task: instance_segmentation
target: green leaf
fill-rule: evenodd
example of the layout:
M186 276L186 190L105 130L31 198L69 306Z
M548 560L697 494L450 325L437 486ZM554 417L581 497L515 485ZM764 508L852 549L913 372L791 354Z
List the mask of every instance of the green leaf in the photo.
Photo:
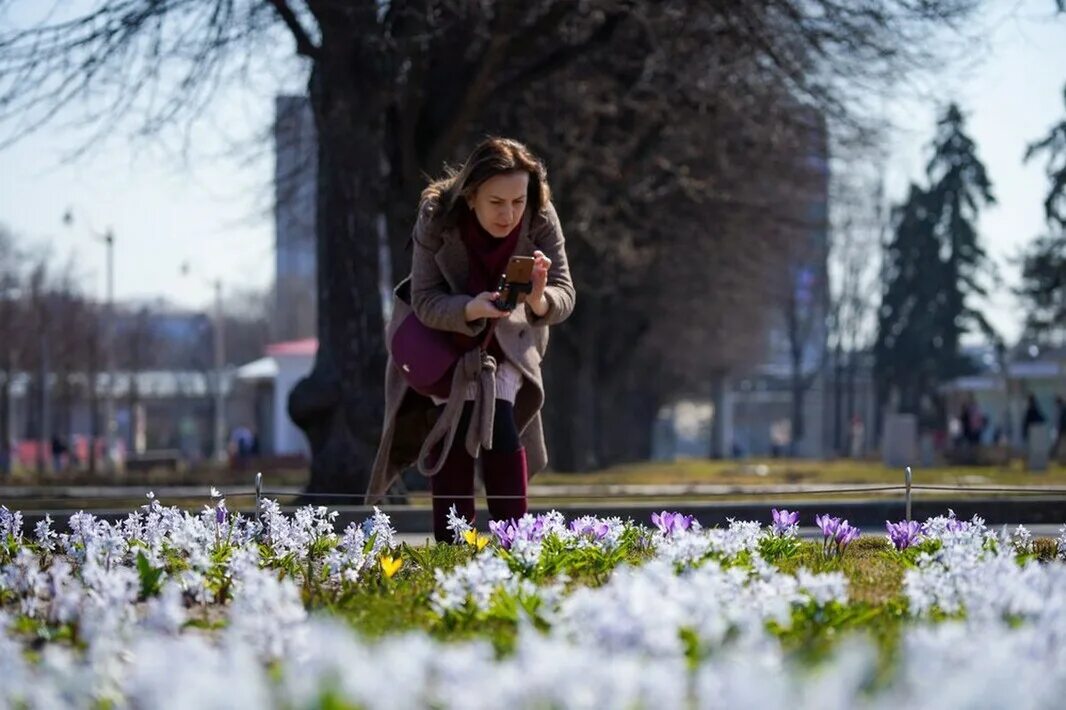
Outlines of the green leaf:
M142 599L157 595L160 590L162 576L164 572L164 568L154 568L142 552L138 552L136 560L137 567L140 579L141 587L140 595Z

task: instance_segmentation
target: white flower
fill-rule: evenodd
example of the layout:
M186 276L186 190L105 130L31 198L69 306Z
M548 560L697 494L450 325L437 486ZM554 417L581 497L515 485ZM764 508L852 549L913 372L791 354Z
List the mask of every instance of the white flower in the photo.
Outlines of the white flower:
M173 581L168 581L161 588L158 595L148 600L147 605L147 610L144 622L145 627L173 635L179 633L187 619L181 586Z
M46 514L45 518L37 522L35 526L35 537L39 545L47 551L52 552L56 546L54 540L57 540L57 535L51 528L52 520L49 514Z
M375 558L393 548L395 544L394 540L396 532L392 527L390 517L375 506L373 516L365 522L366 527L364 531L368 539L374 537L374 543L370 553Z
M230 620L226 633L232 642L247 642L261 656L268 659L280 659L291 653L301 651L305 640L302 626L307 616L298 589L290 579L279 579L273 571L249 568L235 585L234 597L230 607Z
M842 572L833 572L814 574L804 568L800 568L796 575L800 590L809 595L818 605L824 605L831 602L846 603L848 598L847 591L847 579Z
M1022 525L1018 525L1013 532L1008 535L1006 531L1006 527L1004 527L1003 538L1009 540L1010 544L1014 547L1016 551L1023 554L1032 552L1032 536L1029 530Z
M443 616L450 612L456 612L467 608L477 611L487 611L493 595L498 591L514 594L519 593L521 578L514 574L506 562L494 555L478 555L465 564L455 568L449 572L435 570L437 588L432 594L430 599L431 605L435 612Z
M137 638L130 646L129 660L119 678L121 692L131 707L152 708L202 708L206 710L224 710L235 707L264 708L275 707L271 701L270 686L263 668L256 658L252 646L226 643L217 646L198 636L169 637L150 633Z
M473 529L465 517L459 515L455 503L450 506L447 516L447 529L451 531L452 535L452 541L460 544L463 540L463 534Z

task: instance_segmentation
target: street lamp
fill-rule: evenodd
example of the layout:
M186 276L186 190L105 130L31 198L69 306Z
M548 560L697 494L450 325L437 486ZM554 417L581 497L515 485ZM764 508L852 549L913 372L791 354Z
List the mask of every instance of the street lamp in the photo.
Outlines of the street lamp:
M207 282L213 286L215 298L213 331L214 369L214 449L216 461L223 463L226 459L225 402L222 377L225 364L225 328L222 298L222 281L220 277ZM187 260L181 264L181 272L183 276L188 276L191 269Z
M115 456L115 439L117 432L114 403L115 375L114 340L114 248L115 238L111 227L102 233L94 229L86 220L89 236L105 244L107 256L107 290L103 331L104 335L105 368L107 372L107 385L104 392L105 400L105 467L109 473L114 470ZM72 227L74 223L73 210L69 207L62 217L64 225ZM89 446L95 448L95 440ZM95 388L95 382L90 384Z

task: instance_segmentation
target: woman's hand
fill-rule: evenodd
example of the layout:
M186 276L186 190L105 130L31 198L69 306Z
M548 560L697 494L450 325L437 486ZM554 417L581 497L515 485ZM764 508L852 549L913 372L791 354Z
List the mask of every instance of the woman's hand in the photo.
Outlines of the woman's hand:
M542 251L538 250L534 252L534 264L532 278L532 290L527 300L530 306L537 315L542 316L548 311L548 304L544 297L548 274L552 261Z
M497 292L490 292L486 291L480 293L465 305L465 317L467 322L471 322L483 318L489 318L493 319L507 317L510 312L500 309L493 303L499 295Z

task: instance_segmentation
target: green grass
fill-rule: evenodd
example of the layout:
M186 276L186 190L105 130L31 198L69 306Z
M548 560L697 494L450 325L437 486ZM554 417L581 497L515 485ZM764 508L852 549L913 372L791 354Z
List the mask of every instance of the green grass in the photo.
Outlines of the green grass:
M340 615L363 634L371 637L417 629L434 632L436 616L430 610L430 597L436 586L434 574L435 569L449 570L470 560L474 548L454 545L434 545L414 547L405 544L400 547L400 556L404 561L403 567L390 579L376 575L363 584L354 585L349 592L338 597L317 602L305 592L305 600L311 609Z
M901 601L903 576L907 564L905 558L883 537L862 537L850 544L843 558L827 558L823 555L821 543L804 541L793 556L778 561L777 565L782 571L793 573L801 567L817 572L839 571L844 573L848 580L849 597L852 601L874 605Z
M552 486L625 484L634 485L706 484L746 486L794 484L879 484L898 485L903 483L903 470L885 467L881 462L844 459L833 460L779 459L714 460L693 458L673 461L642 462L617 466L589 473L576 473L548 471L537 474L531 481L532 492L548 492ZM202 467L183 471L154 470L109 477L80 474L46 474L40 477L32 470L18 472L0 481L0 498L5 485L26 486L128 485L148 488L175 485L205 486L216 485L223 488L233 485L251 485L254 481L254 471L232 471L227 468ZM913 484L946 484L964 486L1066 486L1066 465L1052 463L1045 472L1027 472L1021 459L1002 466L942 466L927 468L914 467ZM303 469L264 471L264 487L301 486L307 483L308 473ZM101 507L90 499L57 499L42 507ZM108 501L107 507L129 504L140 505L144 500Z
M531 504L541 509L568 505L621 502L627 499L665 506L704 501L731 502L765 501L763 496L738 493L712 495L658 496L563 497L551 494L554 486L626 484L637 485L702 484L754 487L788 484L825 485L872 484L903 485L903 472L874 461L779 459L723 460L685 459L676 461L627 464L589 473L542 472L531 479ZM4 480L5 485L74 485L81 483L96 485L142 485L147 488L169 485L204 485L203 498L164 499L164 503L194 510L209 502L206 489L209 483L221 486L252 483L252 473L207 468L171 475L161 472L133 475L113 480L48 477L39 482L34 474L27 472ZM1019 459L1006 466L915 468L914 485L948 485L964 487L1033 486L1066 487L1066 465L1052 464L1046 472L1028 473ZM8 507L25 511L69 509L74 510L131 509L145 503L143 497L126 499L64 498L7 501ZM307 474L299 469L265 473L264 487L306 484ZM899 491L818 495L825 500L899 498ZM925 500L952 499L968 495L964 493L917 490L914 497ZM254 508L253 498L241 497L226 500L231 510L250 511ZM429 507L429 499L417 493L410 498L411 506ZM281 505L290 505L297 499L287 496L276 496ZM976 491L969 495L996 498L995 493ZM783 494L774 499L784 505L790 496Z
M508 614L495 618L456 620L443 624L430 610L430 597L435 587L434 569L449 570L472 559L473 547L447 545L409 546L405 544L399 550L405 566L390 580L374 573L342 596L318 600L304 591L309 608L340 615L361 632L372 637L418 629L443 639L468 638L472 636L486 636L498 642L513 631L516 618ZM820 542L801 542L794 553L777 561L776 565L784 572L795 573L801 566L815 572L842 571L848 580L850 605L836 613L835 625L850 628L863 626L878 617L900 621L906 606L902 593L904 572L909 562L881 538L861 538L850 545L842 559L824 557ZM590 550L574 550L559 554L545 553L546 564L530 574L536 581L549 581L564 573L570 580L568 587L602 585L619 564L640 565L649 553L627 544L625 551L610 558ZM801 642L804 634L815 633L813 628L782 635L799 634L794 641Z

